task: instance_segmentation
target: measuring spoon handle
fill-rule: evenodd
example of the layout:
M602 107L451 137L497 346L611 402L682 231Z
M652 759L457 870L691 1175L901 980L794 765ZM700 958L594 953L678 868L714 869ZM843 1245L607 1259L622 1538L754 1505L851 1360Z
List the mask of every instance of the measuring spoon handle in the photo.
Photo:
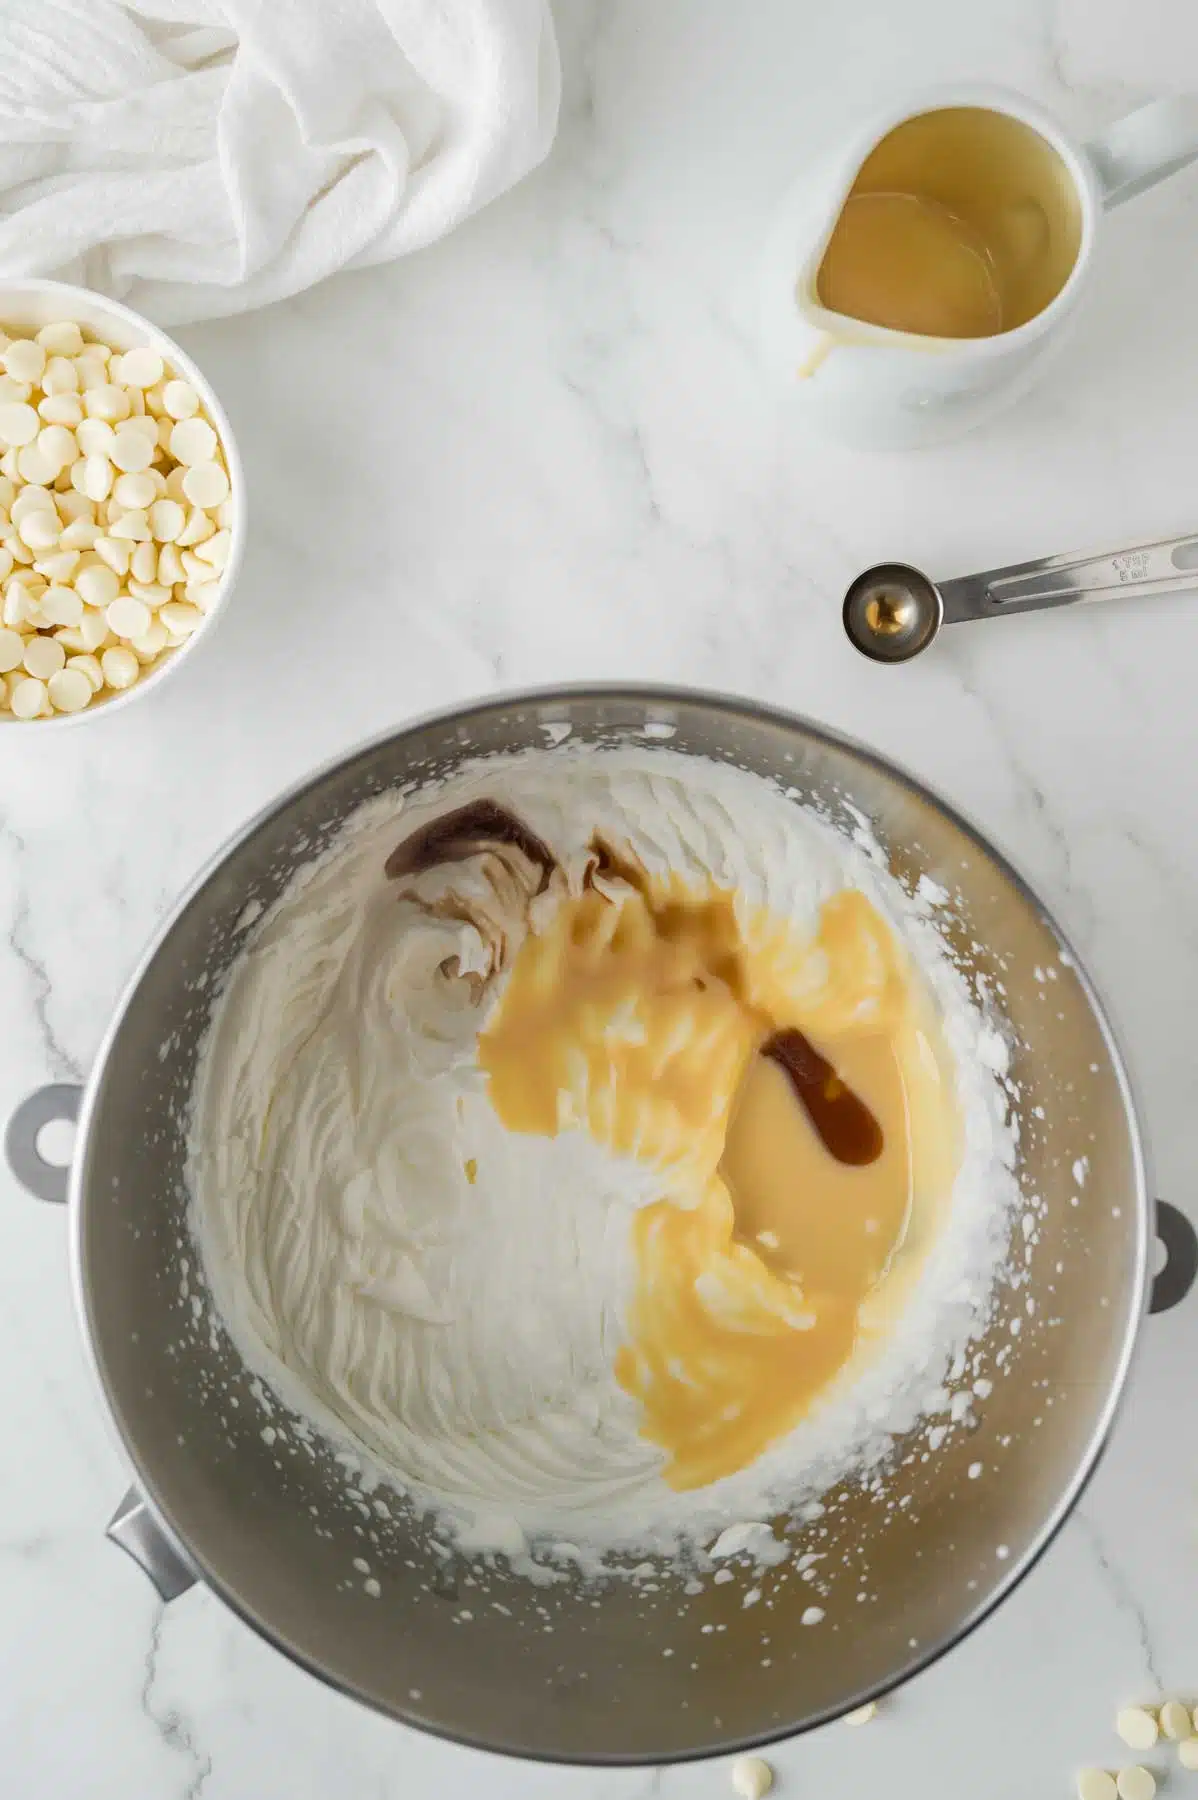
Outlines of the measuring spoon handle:
M1123 595L1146 597L1198 587L1198 534L1141 544L1120 551L1082 555L1057 555L939 583L946 623L965 622L1011 613L1106 600Z

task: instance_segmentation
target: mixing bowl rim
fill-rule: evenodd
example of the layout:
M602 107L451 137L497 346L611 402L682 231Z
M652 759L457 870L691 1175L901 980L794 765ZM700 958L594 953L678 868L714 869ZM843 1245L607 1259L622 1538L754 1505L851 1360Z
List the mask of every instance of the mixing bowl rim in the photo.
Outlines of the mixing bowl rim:
M1140 1113L1120 1041L1096 985L1054 916L1007 855L953 803L901 765L846 734L778 706L722 691L652 683L603 682L554 685L486 695L429 711L327 758L250 817L204 863L153 934L118 999L84 1088L69 1182L71 1284L87 1355L110 1427L131 1465L138 1488L151 1516L202 1582L244 1623L304 1672L389 1719L471 1749L566 1766L630 1767L703 1760L759 1749L819 1727L911 1680L972 1634L1038 1563L1079 1501L1106 1448L1123 1397L1149 1293L1150 1183ZM249 1604L173 1525L154 1478L122 1427L116 1397L110 1391L94 1340L90 1294L84 1271L83 1217L93 1120L110 1056L134 997L167 938L203 889L249 840L330 777L394 742L439 725L474 723L490 715L576 702L642 702L647 710L693 705L734 720L773 723L828 748L848 753L901 785L947 818L992 862L1050 929L1069 961L1098 1024L1123 1102L1133 1155L1136 1225L1135 1263L1128 1311L1108 1396L1072 1475L1023 1556L1013 1559L1002 1580L957 1627L918 1652L887 1682L868 1686L802 1722L688 1751L578 1753L530 1750L444 1727L376 1699L293 1643Z

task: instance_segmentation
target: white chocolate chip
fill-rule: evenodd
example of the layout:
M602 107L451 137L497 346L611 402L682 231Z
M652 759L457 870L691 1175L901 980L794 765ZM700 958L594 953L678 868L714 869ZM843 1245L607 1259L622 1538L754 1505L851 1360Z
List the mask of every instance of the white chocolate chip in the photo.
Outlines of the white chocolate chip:
M117 690L128 688L136 682L140 673L140 666L134 651L123 646L117 646L105 650L100 660L105 680L110 687Z
M61 532L60 541L61 550L68 551L93 550L100 535L99 529L90 519L80 516L71 519Z
M131 402L127 390L108 382L88 388L85 399L85 409L89 417L113 423L126 419L131 411Z
M44 454L56 464L56 474L74 462L79 457L79 448L72 430L61 424L47 424L39 433L37 444Z
M24 654L24 639L16 630L0 626L0 674L7 673L21 667Z
M103 671L97 658L91 654L80 654L68 657L67 668L77 670L86 676L92 687L93 693L99 692L104 685Z
M86 652L93 653L108 643L109 633L105 613L98 608L87 608L80 629L80 636Z
M163 544L159 554L157 570L157 581L162 585L169 586L186 581L186 575L182 563L180 553L172 541Z
M180 546L190 547L198 544L214 534L215 529L211 520L205 512L198 508L192 507L184 527L175 540Z
M35 441L22 447L18 453L18 468L21 478L29 483L41 484L53 481L59 473L60 466L51 454L44 449L39 442Z
M73 359L81 393L86 394L108 384L108 371L103 359L85 353ZM88 345L88 350L95 348Z
M159 615L163 622L172 633L182 636L194 633L204 622L205 610L194 604L177 601L169 601L161 607Z
M144 472L122 473L113 484L112 499L124 510L147 509L155 499L155 486L149 474Z
M12 578L6 586L4 592L3 621L6 627L17 629L30 621L36 605L24 581Z
M145 633L141 636L131 641L131 646L141 660L153 660L167 646L169 634L166 626L158 619L152 619Z
M115 377L124 384L139 389L150 388L162 380L164 369L162 357L150 347L140 347L125 352L120 361L119 374Z
M126 576L131 566L131 547L129 543L104 535L98 535L95 541L94 548L96 554L119 576Z
M188 468L183 480L183 491L192 504L203 509L213 509L229 496L230 488L229 479L223 467L215 461L195 462Z
M200 398L195 389L186 381L176 379L167 382L162 389L162 404L165 413L174 420L185 420L195 415L200 409Z
M185 589L185 599L206 614L210 612L216 603L221 590L221 584L216 580L206 582L189 582Z
M64 667L66 659L66 653L62 645L53 638L39 635L35 635L26 640L23 665L29 675L44 682Z
M35 409L26 402L8 401L0 405L0 441L11 448L28 445L36 438L41 422Z
M106 623L115 636L130 640L143 636L148 629L152 619L151 609L143 602L129 595L121 595L106 608Z
M158 608L171 600L172 588L153 582L143 583L131 577L128 584L129 594L153 610Z
M1119 1770L1116 1781L1117 1793L1120 1800L1153 1800L1156 1790L1156 1780L1151 1771L1141 1765L1133 1765Z
M146 512L143 508L122 513L110 522L108 535L114 538L135 541L145 541L151 538L151 532Z
M75 363L70 357L59 354L48 357L40 382L44 394L48 396L77 395L79 384L78 372Z
M873 1720L877 1713L877 1703L872 1701L845 1715L844 1721L846 1725L857 1727L865 1724Z
M123 428L141 433L150 445L152 455L156 454L159 448L158 422L150 415L142 414L135 414L125 421ZM140 399L140 394L134 396Z
M10 516L14 524L19 524L22 519L30 513L40 509L56 512L55 496L42 485L33 484L25 487L15 495L10 507Z
M32 339L15 339L8 347L0 358L6 373L14 380L27 383L34 383L40 380L47 361L45 347Z
M171 453L180 464L193 465L211 462L217 449L217 439L213 428L203 418L185 418L175 425L171 432L169 445Z
M1078 1800L1116 1800L1117 1790L1115 1779L1107 1770L1095 1767L1088 1767L1078 1770L1075 1784Z
M37 409L40 418L49 424L57 424L73 428L81 424L83 420L83 412L82 405L77 395L72 393L47 394L39 403Z
M1183 1703L1175 1699L1164 1702L1159 1711L1159 1725L1166 1738L1175 1742L1180 1742L1191 1738L1193 1727L1190 1712Z
M1118 1735L1130 1748L1143 1750L1151 1748L1156 1742L1158 1737L1157 1720L1145 1707L1133 1706L1121 1709L1116 1718L1115 1728Z
M39 559L34 565L36 572L44 577L52 585L69 583L80 560L80 551L68 549L64 550L60 549Z
M184 507L176 500L169 497L155 500L149 509L149 521L154 538L162 543L175 542L185 527L187 516Z
M143 583L153 583L156 577L158 553L156 545L148 539L137 543L130 558L130 571L134 580Z
M214 534L211 538L198 545L195 552L195 558L218 572L223 571L227 563L231 549L232 539L230 530L222 529Z
M1198 1771L1198 1735L1184 1740L1178 1745L1178 1755L1181 1765L1189 1771Z
M119 579L114 571L102 565L94 564L80 571L75 580L75 588L87 605L93 607L106 607L116 599L120 590Z
M39 609L42 621L46 625L76 628L81 625L84 613L84 603L75 588L63 586L50 586L39 600Z
M92 502L97 503L106 499L111 490L113 478L113 468L111 462L104 456L96 454L83 458L72 467L71 476L72 484Z
M48 703L47 688L42 680L28 677L17 681L10 691L10 705L14 716L20 719L28 720L38 717L45 709Z
M116 431L110 458L117 468L124 472L136 472L146 469L152 461L157 448L156 437L152 444L145 433L130 421Z
M37 342L50 357L73 357L83 350L84 342L80 328L74 321L56 321L42 327L36 334Z
M30 509L24 512L17 525L18 532L22 540L29 548L41 551L49 550L59 544L61 527L55 508L46 508Z
M115 442L115 432L111 424L101 418L85 418L76 430L76 437L81 453L86 456L97 455L108 457Z
M67 667L50 677L47 686L49 701L56 711L69 714L84 710L91 702L94 691L87 674L75 668Z
M737 1759L732 1768L731 1779L734 1790L741 1800L761 1800L773 1785L773 1772L769 1763L760 1757L746 1756Z

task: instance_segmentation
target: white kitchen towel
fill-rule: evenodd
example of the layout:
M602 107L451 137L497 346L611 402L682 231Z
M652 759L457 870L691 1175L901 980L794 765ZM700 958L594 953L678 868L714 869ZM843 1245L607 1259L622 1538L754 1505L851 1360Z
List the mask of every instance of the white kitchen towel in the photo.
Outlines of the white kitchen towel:
M561 75L547 0L127 0L0 0L0 276L50 275L101 289L166 324L237 312L295 293L340 268L372 265L427 244L516 182L546 155L556 127Z

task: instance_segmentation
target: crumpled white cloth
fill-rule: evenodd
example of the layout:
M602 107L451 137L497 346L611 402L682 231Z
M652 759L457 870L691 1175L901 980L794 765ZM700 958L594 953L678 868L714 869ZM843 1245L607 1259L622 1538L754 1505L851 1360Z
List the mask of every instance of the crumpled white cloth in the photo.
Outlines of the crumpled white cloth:
M0 276L57 276L99 289L168 324L237 312L295 293L340 268L373 265L429 243L520 179L547 154L556 128L560 83L557 49L546 0L127 0L0 0Z

